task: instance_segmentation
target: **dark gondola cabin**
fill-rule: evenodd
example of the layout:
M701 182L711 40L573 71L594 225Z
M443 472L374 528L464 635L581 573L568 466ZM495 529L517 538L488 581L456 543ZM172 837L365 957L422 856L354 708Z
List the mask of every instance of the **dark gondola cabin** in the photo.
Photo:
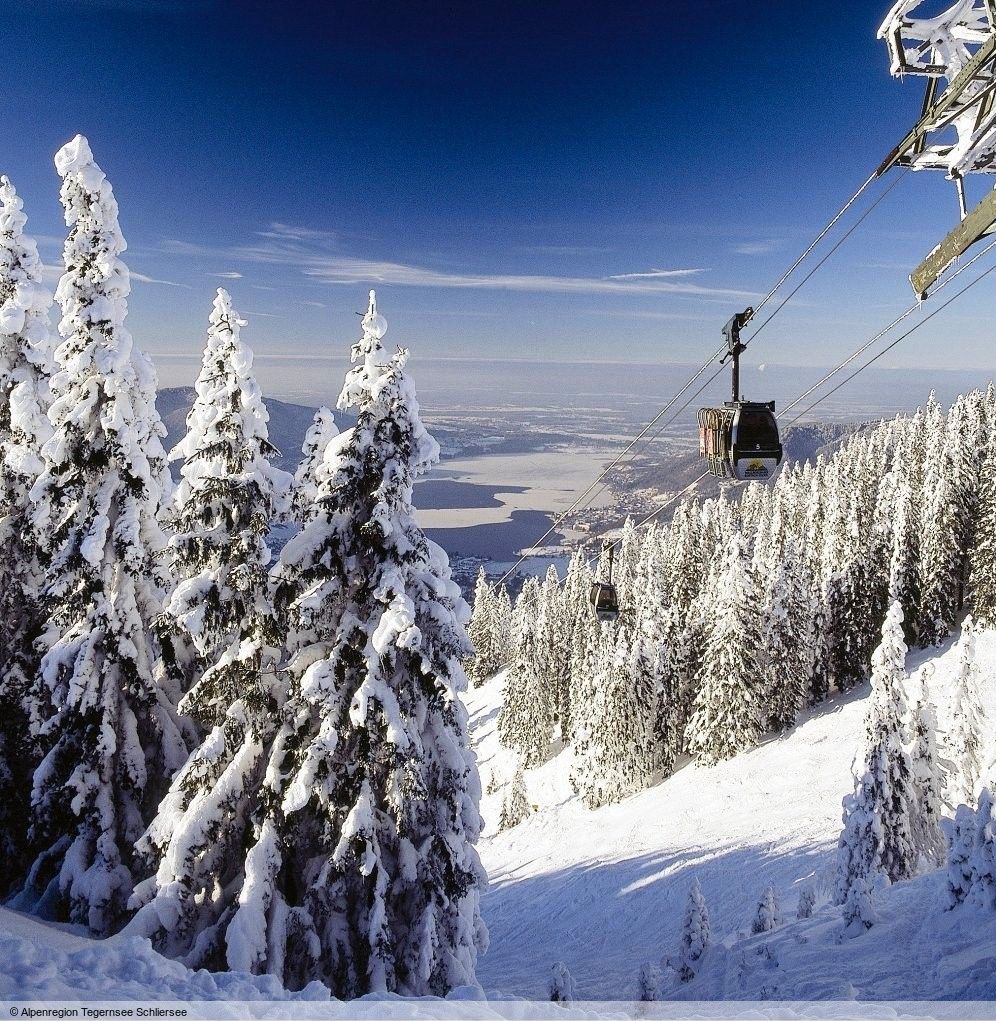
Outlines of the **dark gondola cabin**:
M591 589L591 601L598 619L603 622L617 620L619 612L618 596L614 585L604 582L594 582Z
M699 426L700 453L706 461L709 472L718 478L729 478L741 481L763 481L770 478L782 459L783 451L774 414L774 403L741 402L728 402L723 408L700 409L698 418Z
M772 477L783 456L783 450L779 435L774 402L752 402L743 400L739 393L739 357L746 347L740 340L740 329L752 318L753 310L748 309L732 318L723 331L729 345L725 358L733 358L733 399L719 408L702 408L698 413L700 454L706 462L708 471L714 476L742 481L765 481Z

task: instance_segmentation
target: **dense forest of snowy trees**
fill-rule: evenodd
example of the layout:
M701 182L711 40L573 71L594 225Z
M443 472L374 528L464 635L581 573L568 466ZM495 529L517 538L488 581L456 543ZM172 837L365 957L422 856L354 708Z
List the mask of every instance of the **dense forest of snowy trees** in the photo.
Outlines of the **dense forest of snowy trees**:
M574 556L562 585L552 576L526 581L510 615L495 611L505 596L479 581L471 629L486 669L507 662L506 697L499 725L505 744L518 750L526 767L545 760L561 741L574 744L574 786L592 808L624 796L667 774L682 751L707 764L754 746L763 735L792 727L799 711L867 679L890 604L895 602L900 640L920 646L938 644L951 633L964 606L973 606L979 623L996 624L995 488L985 469L986 452L996 449L996 391L960 397L946 414L933 398L919 412L861 430L830 456L784 468L772 486L747 486L736 503L727 497L680 503L671 521L639 530L627 523L619 542L614 573L623 612L616 623L599 623L589 604L589 587L597 572L582 555ZM964 756L973 756L971 739L966 735Z
M422 424L404 348L391 355L380 344L387 327L372 293L338 406L357 415L357 425L340 436L329 408L320 409L307 436L294 477L272 466L267 416L238 314L225 290L217 291L186 435L167 458L152 365L134 346L125 324L129 281L115 197L85 138L78 136L55 156L67 226L57 339L49 327L50 296L41 285L41 264L14 187L0 177L0 804L0 847L6 867L0 890L15 907L106 935L126 925L189 966L268 973L295 990L317 980L344 999L374 992L438 996L475 981L476 958L488 943L478 904L485 877L475 847L481 828L479 779L462 702L470 615L443 551L420 531L412 507L413 482L438 459L439 449ZM267 537L277 523L298 528L274 565ZM179 462L179 484L169 475L169 459Z

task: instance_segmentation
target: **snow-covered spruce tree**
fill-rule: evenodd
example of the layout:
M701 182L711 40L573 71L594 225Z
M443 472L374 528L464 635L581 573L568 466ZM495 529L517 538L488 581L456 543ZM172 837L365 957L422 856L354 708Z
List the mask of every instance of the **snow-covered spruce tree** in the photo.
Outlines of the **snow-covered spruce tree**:
M694 977L696 965L710 944L711 940L708 910L697 879L693 879L689 892L683 922L679 956L676 969L680 982L688 982Z
M196 651L195 681L179 706L205 730L206 738L179 773L137 849L153 875L136 889L129 906L143 909L134 927L151 937L159 950L194 967L225 968L223 931L235 908L244 880L244 852L257 806L266 753L276 730L283 695L276 683L279 635L269 600L267 533L283 502L291 478L271 465L266 412L252 369L252 353L239 336L242 325L226 291L219 289L210 318L207 342L185 437L169 455L183 460L172 523L176 533L170 542L177 585L166 604L164 616Z
M24 878L31 773L38 760L34 734L40 721L28 705L29 686L38 666L33 643L40 630L39 595L43 580L36 534L32 527L29 493L42 468L41 449L52 433L47 414L51 401L50 379L54 370L53 345L47 312L52 298L41 285L42 264L34 241L23 233L26 221L22 203L9 179L0 176L0 858L5 864L5 876L0 882L0 897Z
M797 905L796 917L801 920L811 917L816 903L816 894L815 889L812 884L807 884L800 892Z
M468 661L467 668L468 674L477 686L497 672L501 665L502 658L507 650L496 641L496 594L489 582L482 565L477 577L472 615L468 628L468 633L474 648L474 653Z
M972 885L972 861L976 837L976 811L967 804L959 804L953 819L947 818L940 820L947 842L946 888L948 908L953 908L967 899Z
M299 526L303 525L314 508L320 485L320 474L324 469L326 455L330 442L339 435L333 413L329 408L322 406L316 412L305 436L302 447L302 457L294 475L289 508L290 517Z
M762 895L758 903L755 915L752 921L751 930L753 934L759 934L770 931L776 927L781 921L781 915L779 902L776 891L770 885Z
M930 480L923 509L921 553L922 565L922 580L919 642L924 646L940 644L953 628L959 605L959 591L963 553L958 544L960 520L957 506L952 455L947 445L945 431L939 426L939 434L934 438L928 453L928 476Z
M975 645L975 631L972 618L968 616L963 624L961 636L958 643L958 669L953 702L952 723L947 745L948 754L955 767L949 777L948 798L953 807L963 803L974 808L977 788L982 771L981 752L982 726L982 708L979 694Z
M909 750L917 797L917 809L912 820L913 839L921 860L921 871L936 867L944 860L944 838L939 826L942 815L944 778L938 755L936 736L937 731L936 714L930 699L929 680L932 670L927 669L929 664L920 670L920 692L911 720L911 745Z
M172 703L174 694L156 679L158 648L152 627L162 608L158 558L166 544L155 518L169 484L161 438L166 432L154 408L154 373L124 327L130 276L119 257L124 248L113 194L85 139L79 135L56 155L69 234L64 251L65 271L56 293L63 312L50 418L55 433L43 447L44 469L32 491L35 528L44 541L47 578L41 604L48 624L38 644L43 655L35 696L46 701L50 712L41 734L48 751L34 774L30 839L39 852L18 905L86 925L94 934L106 934L116 926L131 891L133 846L188 751Z
M663 977L660 967L654 963L646 962L641 967L638 977L638 997L641 1002L654 1002L659 1000Z
M975 837L973 847L971 865L971 886L968 896L968 903L987 910L996 909L996 821L993 817L993 800L988 788L984 787L979 794L975 823Z
M879 875L892 882L910 878L916 870L918 855L912 824L920 809L912 762L906 748L906 722L908 714L904 693L906 647L903 640L901 607L894 601L883 626L881 644L873 656L872 689L865 724L865 763L853 793L844 798L844 827L838 846L835 903L845 904L853 886L860 881L874 882ZM859 907L865 903L863 887L856 895Z
M538 615L541 601L541 588L537 579L530 577L525 583L516 602L510 666L505 683L505 697L497 722L498 735L504 746L519 752L523 765L529 767L541 763L549 756L553 727L553 708L549 690L544 686L536 656Z
M165 615L194 647L198 658L195 683L180 707L208 727L215 726L244 691L257 688L260 658L273 658L278 638L267 599L268 567L271 556L265 537L290 492L291 478L269 462L276 449L268 440L268 415L253 370L253 353L240 336L245 323L234 310L228 291L218 289L209 320L207 339L184 438L170 451L170 460L182 462L171 522L174 535L170 543L175 586L165 606ZM227 668L217 668L220 656L231 660Z
M551 970L551 975L548 988L548 997L551 1002L566 1003L574 1003L578 998L578 990L573 976L564 962L555 962Z
M591 706L585 711L585 725L576 742L574 766L571 777L572 786L588 807L594 809L646 788L660 765L660 736L656 728L656 695L654 685L653 662L639 634L631 636L621 629L616 637L609 634L601 646L596 667Z
M467 683L460 663L471 651L464 627L470 614L451 575L445 553L417 528L412 500L414 481L438 459L438 447L422 424L404 349L389 358L380 343L386 327L372 294L338 406L356 409L357 424L337 441L336 455L320 485L314 513L283 549L277 572L278 607L286 624L290 696L269 763L259 824L246 861L246 881L226 937L229 968L274 974L292 989L320 979L341 999L381 990L406 995L443 995L455 986L473 983L477 955L488 939L478 908L484 876L478 856L480 782L460 695Z
M978 502L978 521L970 561L973 615L982 626L996 626L996 422L990 428Z
M499 824L499 830L505 830L514 827L527 818L531 811L522 768L517 768L511 788L503 803Z
M570 733L570 645L566 638L570 629L569 622L572 615L568 613L558 573L554 565L550 565L541 588L541 608L537 631L537 652L541 681L548 692L555 723L560 724L560 737L566 742Z
M757 590L741 533L737 530L729 541L715 598L709 609L708 637L698 678L699 689L686 733L687 748L697 759L708 764L728 758L755 745L762 733L761 708L759 704L757 652L760 642L757 614Z

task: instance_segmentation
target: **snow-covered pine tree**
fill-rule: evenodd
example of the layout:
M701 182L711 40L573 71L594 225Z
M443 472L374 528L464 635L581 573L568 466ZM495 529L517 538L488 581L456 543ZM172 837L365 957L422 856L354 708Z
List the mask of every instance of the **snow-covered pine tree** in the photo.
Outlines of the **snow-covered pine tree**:
M981 485L978 500L978 518L970 560L970 570L973 614L980 624L987 627L996 626L996 422L990 425L984 463L981 475Z
M694 977L696 965L710 944L711 940L709 916L703 894L696 877L691 884L684 914L679 956L676 969L680 982L688 982Z
M971 864L971 887L968 897L968 902L986 910L996 909L996 821L993 817L993 801L989 788L983 787L979 794L975 822L975 836Z
M578 990L574 979L566 964L558 960L552 967L548 990L550 1002L567 1003L574 1003L578 998Z
M79 135L56 154L66 220L71 229L64 250L65 271L56 293L63 312L50 418L55 433L43 447L44 469L32 491L35 528L44 541L48 581L41 598L47 625L39 643L43 656L36 694L51 710L41 735L48 749L34 776L30 837L39 852L18 905L87 925L94 934L106 934L116 926L131 891L133 847L187 751L170 692L156 678L158 650L152 627L162 608L158 558L166 543L155 518L170 484L161 439L166 432L154 408L154 372L124 327L129 280L114 196L85 139Z
M494 590L488 581L483 565L479 571L476 583L472 615L468 628L468 633L474 648L474 653L468 661L467 672L475 685L479 685L494 674L501 667L501 659L507 650L497 642L495 630L496 622L497 598Z
M284 503L291 479L268 461L275 450L267 436L268 416L253 371L253 355L239 334L245 322L239 318L226 291L219 288L211 314L206 347L184 439L171 451L171 459L183 459L172 521L173 572L178 582L166 604L164 615L196 652L195 682L179 706L206 731L206 738L178 774L137 848L153 875L136 889L129 906L144 908L135 924L166 955L183 959L190 967L225 968L224 930L235 909L244 880L244 850L250 839L267 753L277 727L284 697L277 680L279 633L269 601L267 533Z
M752 934L759 934L770 931L776 927L781 921L781 915L779 901L774 886L767 887L759 900L751 928Z
M549 756L553 727L553 708L549 690L544 685L536 652L538 623L542 592L538 579L531 577L526 580L516 602L510 666L505 680L505 697L497 722L498 735L504 746L519 752L523 765L529 767L541 763Z
M541 590L541 605L537 631L537 653L541 683L548 692L555 723L560 725L561 737L565 742L570 732L570 694L569 685L570 663L570 645L564 638L569 632L569 620L558 572L554 565L549 566Z
M30 684L38 666L33 643L40 630L39 595L43 582L36 532L32 529L29 493L42 468L41 449L53 431L46 415L51 402L50 381L54 368L53 345L47 312L52 298L41 285L42 264L34 241L24 233L23 204L8 178L0 176L0 858L5 864L5 876L0 881L0 897L24 878L28 813L33 768L38 764L35 734L40 721L27 703Z
M660 736L656 728L656 697L652 658L638 634L631 637L621 628L617 637L608 634L601 647L597 665L591 705L586 709L584 730L576 744L571 783L587 806L594 809L646 788L660 765Z
M268 415L253 369L253 354L240 335L245 322L237 315L227 290L218 289L211 313L201 369L195 384L196 397L187 419L187 433L169 454L172 461L182 461L172 516L172 570L176 584L165 605L165 615L197 651L196 681L181 707L209 728L219 724L227 708L247 691L258 691L260 659L274 659L279 638L267 598L268 568L271 556L265 537L289 495L292 478L269 463L276 450L268 438ZM226 668L218 668L220 656L230 661Z
M646 962L641 967L638 978L638 993L640 1002L654 1002L660 1000L660 993L663 977L660 967L654 963Z
M944 779L938 755L936 737L937 730L936 713L930 700L929 677L931 672L925 668L920 671L920 693L912 715L910 756L917 797L917 809L912 820L912 834L924 870L935 867L944 861L944 838L939 826L942 815L942 794Z
M838 871L835 889L835 903L846 903L852 887L860 881L874 882L879 875L892 882L910 878L916 870L918 858L912 826L920 808L912 762L906 749L908 712L904 695L906 646L903 639L901 606L895 601L890 608L882 632L882 640L873 657L872 690L865 722L865 759L862 774L857 780L854 793L844 798L844 827L838 846ZM854 911L865 909L866 900L863 886L855 895Z
M953 819L945 818L940 821L947 841L946 885L948 907L953 908L966 901L971 890L972 882L972 862L976 839L977 819L975 809L967 804L963 803L958 805Z
M322 405L316 412L305 436L302 447L302 457L294 475L289 511L291 519L299 526L303 525L314 508L320 485L319 473L324 469L326 455L330 442L339 435L332 410Z
M340 409L356 409L357 424L337 442L336 458L321 482L314 513L282 552L277 576L279 602L288 624L289 699L268 768L263 813L246 865L246 882L226 934L230 968L275 974L292 989L320 979L341 999L383 990L405 995L443 995L455 986L473 983L477 956L488 940L478 907L483 871L474 845L479 835L480 779L467 736L467 713L459 697L467 683L461 664L471 648L464 628L470 613L451 577L446 554L417 528L412 502L414 481L438 459L438 446L423 427L404 349L389 358L380 343L386 327L372 294L339 403Z
M517 825L529 816L531 810L525 783L523 769L518 767L514 776L511 788L503 803L499 823L499 830L503 831Z
M696 758L705 763L714 763L754 746L762 733L762 708L759 703L757 650L761 644L757 616L758 596L742 534L735 531L726 550L715 600L709 608L708 638L698 679L699 689L686 733L687 748Z
M979 694L975 645L975 628L971 617L966 617L958 644L958 666L953 703L952 722L947 744L947 752L955 767L949 777L948 799L953 807L963 803L974 808L977 788L982 771L981 752L982 726L982 708Z
M814 886L811 883L804 886L800 892L797 905L796 917L801 920L811 917L816 903L816 894Z

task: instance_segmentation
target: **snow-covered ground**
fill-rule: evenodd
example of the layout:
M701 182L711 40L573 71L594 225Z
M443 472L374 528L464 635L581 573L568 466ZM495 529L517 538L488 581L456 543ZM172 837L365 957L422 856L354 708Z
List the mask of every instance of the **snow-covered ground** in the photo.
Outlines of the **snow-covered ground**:
M532 1016L520 1002L494 1003L505 998L544 999L552 962L567 962L583 999L620 1001L636 998L639 966L676 954L688 885L697 876L710 912L714 945L705 953L695 978L686 985L664 984L669 998L747 1000L996 999L996 915L965 907L943 911L943 875L937 872L893 887L878 897L879 922L865 936L842 940L839 915L827 901L843 796L851 787L851 766L862 728L866 688L820 708L791 733L712 769L686 765L667 781L622 803L591 812L576 802L569 785L570 749L525 775L534 815L506 833L495 832L505 789L514 772L514 758L498 744L495 728L504 682L500 676L467 696L485 787L495 776L498 789L485 796L483 811L490 827L480 849L492 882L483 904L492 946L479 965L479 978L496 1012L505 1016ZM129 999L266 1001L288 996L271 978L189 971L153 952L147 940L121 935L95 942L70 926L52 925L0 908L0 999L65 1000ZM747 936L759 896L768 884L776 887L786 921L769 934ZM933 687L943 732L957 653L948 646L937 655ZM996 718L996 632L985 632L977 646L991 720ZM817 907L811 919L795 921L798 891L809 882L817 884ZM469 990L458 992L461 1016L492 1016L485 1004L468 1004ZM327 1000L327 991L315 984L294 997L300 1000ZM930 656L920 653L909 662L911 672Z
M852 764L862 731L867 686L821 707L792 732L714 768L686 765L664 782L621 803L590 812L573 797L569 783L570 749L525 775L530 799L538 811L511 831L495 832L505 791L514 774L514 757L499 745L495 729L504 678L500 676L468 695L486 794L483 809L488 826L481 851L492 882L482 907L491 932L491 946L477 973L484 987L528 997L543 997L553 961L566 961L584 999L636 999L640 964L676 955L689 883L697 876L708 906L715 943L695 980L664 993L691 999L927 999L996 997L996 916L965 909L943 912L940 873L895 886L880 897L881 922L864 936L841 942L839 912L828 903L844 794L852 789ZM957 652L950 647L909 657L909 670L938 655L932 687L943 731ZM760 895L771 884L778 891L786 924L771 933L747 938ZM996 632L986 632L977 643L984 682L996 674ZM806 922L794 922L799 890L808 882L816 885L818 910Z

